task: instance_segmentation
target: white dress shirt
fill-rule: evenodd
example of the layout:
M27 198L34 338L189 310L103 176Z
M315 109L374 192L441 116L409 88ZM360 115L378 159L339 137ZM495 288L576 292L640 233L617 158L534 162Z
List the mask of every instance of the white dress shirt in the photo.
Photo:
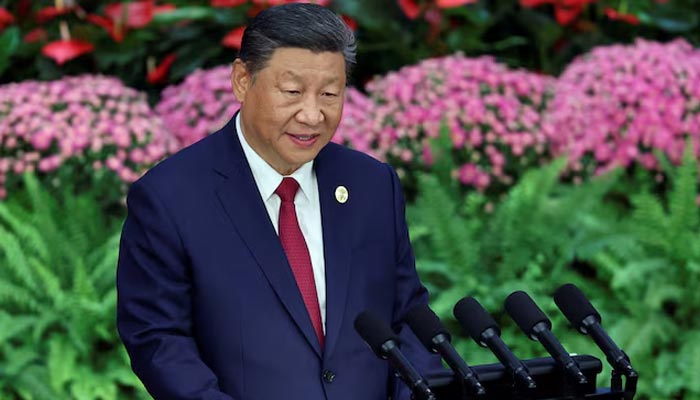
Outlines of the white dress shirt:
M313 168L313 160L303 165L289 176L299 183L300 189L296 194L294 202L298 221L310 254L323 328L325 335L326 305L325 263L324 258L322 228L317 178ZM284 177L271 167L247 142L242 132L240 112L238 113L235 121L237 134L252 173L259 192L275 230L278 234L279 215L281 200L278 195L274 193Z

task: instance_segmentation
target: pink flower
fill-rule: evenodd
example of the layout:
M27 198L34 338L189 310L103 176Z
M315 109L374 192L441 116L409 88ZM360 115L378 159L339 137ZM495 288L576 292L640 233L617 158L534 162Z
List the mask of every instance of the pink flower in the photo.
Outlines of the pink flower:
M348 89L343 116L337 135L343 142L357 149L366 149L368 143L373 154L408 171L412 170L411 165L420 159L429 167L438 155L428 154L426 139L440 137L440 128L445 123L453 146L453 157L459 162L477 162L485 176L459 180L465 185L485 189L496 182L506 186L515 181L505 171L517 171L528 165L535 164L548 155L547 137L541 133L541 114L553 86L553 79L521 71L513 71L489 58L469 58L459 55L425 60L417 65L406 67L369 82L366 87L367 96L354 89ZM501 155L493 158L498 164L493 164L491 158L483 155L487 144L497 144ZM517 168L505 168L505 163L519 163ZM499 180L493 179L489 175L499 175ZM412 158L406 155L407 151L413 153Z
M3 156L0 160L0 172L17 174L26 171L36 170L42 175L51 175L65 162L73 160L102 168L106 159L120 155L119 149L140 150L144 155L135 161L126 161L126 152L122 158L124 166L137 175L167 154L176 149L176 143L163 127L162 122L149 107L145 95L125 86L116 79L99 76L84 75L46 82L30 81L0 85L0 135L3 145ZM145 151L149 145L159 150L155 156Z
M556 83L555 94L546 112L543 131L548 136L555 154L568 154L573 173L586 175L596 171L605 171L616 165L628 166L636 162L646 169L658 169L658 163L652 152L661 150L674 162L679 162L688 137L700 138L700 130L692 129L700 110L697 106L698 94L687 89L700 87L700 53L684 40L678 40L665 44L640 40L629 46L618 45L599 47L570 64ZM582 159L588 170L576 170L572 167Z
M52 136L47 130L43 130L35 133L31 138L31 143L34 148L38 150L47 150L50 146L53 140Z
M182 147L193 143L222 127L224 123L233 116L240 106L233 93L230 84L230 66L221 66L207 70L198 70L189 75L181 84L167 87L162 93L160 102L155 107L156 112L162 119L167 130L172 133L177 142L177 147Z

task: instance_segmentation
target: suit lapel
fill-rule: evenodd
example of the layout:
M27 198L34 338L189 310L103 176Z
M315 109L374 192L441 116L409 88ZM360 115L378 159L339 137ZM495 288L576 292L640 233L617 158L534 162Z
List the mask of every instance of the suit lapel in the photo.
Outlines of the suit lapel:
M323 358L329 359L334 349L338 339L346 306L350 269L350 250L349 246L350 210L352 202L352 188L343 180L344 174L339 163L333 162L332 145L328 144L318 155L314 165L318 182L322 224L325 264L326 288L326 345ZM349 201L343 204L337 201L335 195L335 189L341 185L346 186L350 193Z
M268 215L247 162L235 130L234 118L224 129L228 142L221 150L215 161L215 170L224 177L216 189L216 194L222 206L245 244L250 250L279 299L316 353L321 357L321 350L309 316L280 242Z

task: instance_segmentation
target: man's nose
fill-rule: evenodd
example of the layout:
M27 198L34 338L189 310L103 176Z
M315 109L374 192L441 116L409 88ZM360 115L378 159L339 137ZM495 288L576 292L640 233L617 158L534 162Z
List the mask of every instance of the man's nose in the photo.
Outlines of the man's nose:
M315 126L321 123L324 119L324 115L319 103L318 99L314 96L306 96L303 101L301 105L301 109L297 112L296 117L299 122L309 126Z

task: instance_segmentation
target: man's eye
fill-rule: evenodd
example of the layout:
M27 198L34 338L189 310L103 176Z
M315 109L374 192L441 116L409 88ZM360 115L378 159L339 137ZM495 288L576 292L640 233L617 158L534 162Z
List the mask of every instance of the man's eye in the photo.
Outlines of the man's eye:
M328 97L337 97L338 95L337 93L329 92L325 92L324 91L323 96Z
M301 93L300 92L299 90L285 90L284 92L287 94L293 95L297 95Z

